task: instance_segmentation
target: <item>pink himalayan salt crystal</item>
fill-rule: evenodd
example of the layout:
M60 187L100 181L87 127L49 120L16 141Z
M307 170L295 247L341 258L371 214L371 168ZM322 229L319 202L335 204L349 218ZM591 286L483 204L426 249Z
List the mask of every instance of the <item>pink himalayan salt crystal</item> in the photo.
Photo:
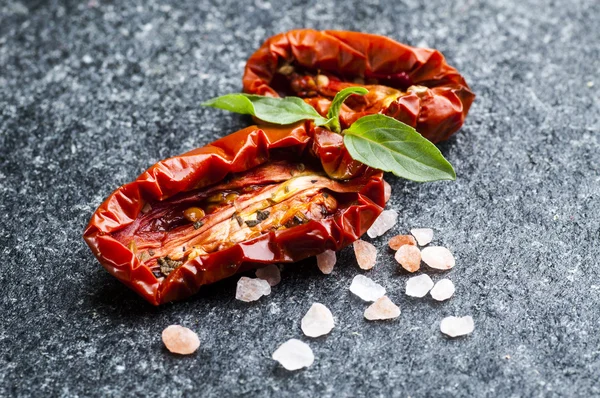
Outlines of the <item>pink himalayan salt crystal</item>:
M422 259L428 266L435 269L443 270L452 269L455 265L455 259L451 252L447 248L438 246L432 246L424 248L421 252Z
M355 254L359 267L364 270L370 270L375 266L377 254L377 250L374 245L368 242L361 240L356 240L353 244Z
M162 331L162 338L163 342L168 350L173 353L184 355L192 354L199 348L200 342L196 333L185 327L178 325L170 325Z
M428 244L432 241L434 233L432 229L430 228L418 228L414 229L411 229L411 233L416 239L419 245L420 246L424 246Z
M385 203L387 203L391 197L392 191L392 189L390 185L387 181L384 180L384 199Z
M271 287L276 285L280 283L281 277L280 271L277 265L273 264L270 264L262 268L256 270L255 274L257 278L267 281Z
M389 246L392 250L396 251L401 247L405 245L417 246L417 243L414 237L410 235L398 235L393 237L389 240Z
M318 303L314 303L308 311L301 321L301 328L304 334L309 337L318 337L330 333L334 326L334 321L332 313L325 305Z
M280 363L286 370L297 370L305 367L309 367L314 361L315 357L310 347L305 343L296 339L291 339L284 343L272 354L272 358Z
M364 317L368 320L384 320L397 318L400 314L400 308L391 301L387 296L383 296L377 300L364 311Z
M384 210L378 217L367 231L368 236L371 238L375 238L384 234L396 224L398 217L398 213L394 210Z
M455 287L452 281L448 279L442 279L436 283L430 292L430 294L435 300L440 301L444 301L452 297L455 292Z
M472 316L458 317L450 316L443 319L440 324L440 328L441 332L451 337L456 337L461 336L472 333L474 330L474 322Z
M433 288L434 284L430 277L425 274L409 278L406 284L406 289L405 291L406 295L419 298L423 297Z
M262 279L256 278L241 277L237 284L236 295L236 299L247 302L255 301L264 295L269 295L271 292L271 288L268 282Z
M415 272L420 269L421 257L421 251L415 246L405 245L400 247L396 253L395 256L396 261L406 270L410 272Z
M332 271L336 263L336 255L335 251L331 250L326 250L326 251L316 256L317 262L318 267L323 274L330 274Z

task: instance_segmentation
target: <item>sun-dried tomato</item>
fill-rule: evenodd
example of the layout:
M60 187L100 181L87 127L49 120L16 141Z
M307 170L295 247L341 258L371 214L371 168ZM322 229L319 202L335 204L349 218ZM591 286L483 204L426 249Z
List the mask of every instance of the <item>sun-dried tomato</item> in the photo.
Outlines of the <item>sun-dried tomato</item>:
M309 122L289 127L271 128L249 127L185 154L158 162L132 182L116 189L95 212L84 234L84 238L102 265L113 275L154 305L191 296L201 287L246 270L271 263L289 263L322 253L326 250L338 250L359 238L379 215L384 205L384 184L381 172L361 165L350 166L348 153L342 147L332 154L327 130L313 128ZM323 167L351 168L355 177L347 180L331 179Z
M453 68L447 64L443 55L437 50L411 47L379 35L342 31L321 31L302 29L276 35L268 39L248 60L243 79L243 88L246 93L273 96L300 96L325 116L335 94L350 85L368 88L369 92L366 96L353 96L343 105L340 117L342 127L346 128L360 117L370 114L381 113L395 118L414 127L420 133L434 143L447 139L461 127L475 96L471 91L463 77Z

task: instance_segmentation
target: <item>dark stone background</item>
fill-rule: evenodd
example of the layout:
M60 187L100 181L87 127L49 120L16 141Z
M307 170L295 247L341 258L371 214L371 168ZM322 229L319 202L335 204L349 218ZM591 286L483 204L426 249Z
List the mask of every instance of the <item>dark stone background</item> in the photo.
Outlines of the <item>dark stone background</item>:
M129 395L190 396L584 396L600 394L600 205L599 140L600 122L600 3L596 0L567 1L521 0L484 1L400 0L381 4L377 1L255 1L47 1L14 2L0 2L0 278L0 396L64 396ZM359 272L350 250L344 250L335 272L329 277L319 274L313 259L284 269L283 280L270 296L250 305L234 300L235 280L218 283L190 300L153 309L109 275L96 262L80 236L92 212L111 191L134 178L154 162L204 144L247 125L249 119L198 106L203 99L240 90L244 61L269 35L297 27L345 29L385 34L410 45L436 47L464 74L478 96L462 131L440 147L459 173L457 181L422 185L390 178L394 193L391 205L402 213L394 233L418 226L435 228L435 243L448 246L456 255L457 267L447 274L457 284L456 296L446 303L408 299L402 292L407 276L397 274L391 253L382 251L377 268L367 274L387 287L391 298L403 308L399 320L385 323L367 323L361 315L366 305L347 291L352 277ZM311 368L289 374L269 358L278 345L293 336L308 342L318 358ZM197 330L203 344L196 355L176 358L163 348L159 332L173 322ZM298 322L314 301L326 304L336 316L336 328L329 336L315 340L302 337ZM448 340L438 330L443 316L469 314L475 318L476 331L467 338Z

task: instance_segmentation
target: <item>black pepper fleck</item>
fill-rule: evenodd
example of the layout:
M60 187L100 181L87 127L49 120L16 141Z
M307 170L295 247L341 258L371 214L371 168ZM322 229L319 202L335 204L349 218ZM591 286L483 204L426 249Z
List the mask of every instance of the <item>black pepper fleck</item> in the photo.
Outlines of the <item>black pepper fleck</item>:
M259 224L261 222L258 220L249 220L245 221L245 222L248 227L253 227Z

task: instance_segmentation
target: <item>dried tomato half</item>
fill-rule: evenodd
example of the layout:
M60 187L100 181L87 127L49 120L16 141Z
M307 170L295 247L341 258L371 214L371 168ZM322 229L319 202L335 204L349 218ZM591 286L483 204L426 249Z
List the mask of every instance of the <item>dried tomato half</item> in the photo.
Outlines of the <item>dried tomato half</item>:
M447 64L443 55L437 50L411 47L379 35L342 31L321 31L302 29L276 35L268 39L248 60L243 79L243 88L245 93L273 96L299 96L318 110L322 115L326 115L332 99L338 91L350 86L360 86L368 89L369 93L364 96L354 96L345 102L340 115L341 127L346 128L360 117L371 114L380 113L393 117L413 127L420 133L434 143L447 139L462 126L474 97L463 77L453 68Z
M185 154L158 162L132 182L119 188L97 209L84 233L84 238L102 265L113 275L154 305L184 298L194 294L202 286L265 264L293 262L330 250L338 250L359 238L379 215L384 205L384 182L380 171L363 166L348 180L331 179L324 170L324 166L344 168L349 157L343 146L335 153L331 151L327 130L315 129L307 123L288 127L261 128L252 126Z

